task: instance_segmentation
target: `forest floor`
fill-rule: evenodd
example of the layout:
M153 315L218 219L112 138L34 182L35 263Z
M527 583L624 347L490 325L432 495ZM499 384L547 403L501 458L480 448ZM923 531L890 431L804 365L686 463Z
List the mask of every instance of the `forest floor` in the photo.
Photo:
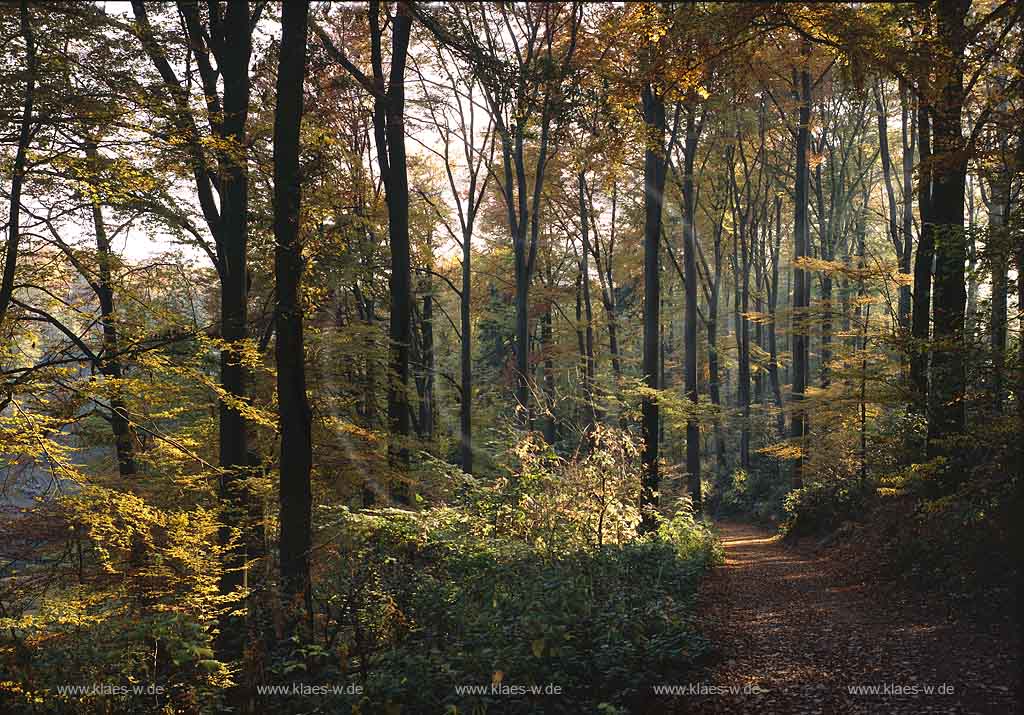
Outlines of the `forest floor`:
M1017 713L1018 650L1005 624L978 624L948 619L946 610L909 596L905 598L861 580L826 550L810 544L787 544L765 529L745 524L723 521L717 528L725 549L725 563L710 573L703 584L696 612L713 649L704 671L692 675L691 692L673 698L678 713ZM878 694L856 694L855 687L875 688Z

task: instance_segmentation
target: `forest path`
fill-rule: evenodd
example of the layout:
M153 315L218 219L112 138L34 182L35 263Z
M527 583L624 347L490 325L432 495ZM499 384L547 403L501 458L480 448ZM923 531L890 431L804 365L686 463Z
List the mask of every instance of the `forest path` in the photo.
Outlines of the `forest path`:
M677 713L1016 713L1016 651L1007 649L1008 640L997 625L983 628L943 620L943 613L891 602L865 584L853 583L827 553L782 543L778 537L758 526L722 521L716 528L725 548L725 563L708 575L700 593L697 612L702 629L711 640L713 652L705 672L693 675L693 684L741 690L738 694L687 694L675 699ZM890 689L877 695L852 694L850 687L875 686ZM916 687L919 694L897 694L896 687Z

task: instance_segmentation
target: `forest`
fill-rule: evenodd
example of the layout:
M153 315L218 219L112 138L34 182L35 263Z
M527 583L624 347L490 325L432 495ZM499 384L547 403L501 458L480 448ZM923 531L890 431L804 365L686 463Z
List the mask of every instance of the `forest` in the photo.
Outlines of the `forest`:
M0 266L0 713L447 713L1010 713L1024 707L1019 629L1024 413L1024 4L1008 0L918 0L914 2L437 2L4 0L0 5Z

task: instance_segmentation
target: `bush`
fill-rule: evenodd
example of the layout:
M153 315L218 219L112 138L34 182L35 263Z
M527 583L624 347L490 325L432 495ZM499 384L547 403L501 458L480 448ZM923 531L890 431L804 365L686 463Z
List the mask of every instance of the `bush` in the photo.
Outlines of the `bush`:
M857 480L844 480L840 481L815 481L792 491L785 497L784 506L787 516L782 525L782 532L788 536L801 536L821 533L833 530L844 522L863 514L866 509L869 495L873 492L873 485L861 485Z
M1019 565L1013 557L1014 525L1020 516L1015 498L1020 479L1009 472L1004 476L982 477L966 481L954 493L935 499L923 499L903 525L903 532L897 541L896 564L916 585L944 593L967 606L982 592L991 592L982 600L987 610L996 605L993 600L1004 602L1012 600L1009 584L1014 584Z
M488 521L446 507L418 513L389 510L355 513L340 508L320 514L331 522L330 563L318 586L322 630L332 635L322 652L336 653L335 663L312 663L300 671L313 682L342 681L363 686L364 692L331 703L318 699L302 712L334 711L345 707L377 712L398 704L407 712L529 712L578 712L595 709L602 702L624 707L649 693L649 683L678 678L707 647L692 625L692 601L700 574L717 555L710 532L684 510L662 523L655 536L588 549L558 549L496 534ZM559 686L561 697L459 693L460 686L492 686Z
M536 432L523 437L510 452L514 460L506 466L507 476L498 480L492 488L476 493L476 504L483 508L482 515L494 522L502 533L531 543L539 549L591 548L605 544L624 544L636 537L641 515L637 503L637 487L641 481L640 449L628 431L597 425L571 457L560 457Z
M232 606L217 594L219 552L214 541L216 518L204 509L161 511L135 496L91 486L5 523L3 535L6 578L0 584L0 712L64 713L153 712L198 713L220 711L222 690L231 683L228 665L214 657L212 632L221 609ZM141 695L101 690L140 687ZM88 689L83 693L67 693L67 686Z
M419 512L385 509L354 513L343 507L323 508L317 514L320 531L315 593L317 643L297 643L270 667L275 682L344 683L350 692L329 698L281 699L279 705L295 712L383 712L396 705L404 712L575 712L632 707L650 692L650 683L679 678L707 648L692 624L692 602L700 575L720 554L708 527L695 519L687 501L651 535L638 536L639 513L635 501L640 472L638 449L627 432L599 426L573 456L558 455L535 434L523 436L510 452L505 475L488 485L462 478L451 496L458 506L439 506ZM518 688L540 688L540 694L508 695ZM548 687L560 689L558 697L542 692ZM486 692L462 691L463 687L483 688Z
M737 467L727 478L726 482L718 493L713 494L710 501L717 515L727 517L740 516L750 518L757 522L774 526L783 520L785 515L784 502L789 487L785 480L780 478L775 460L764 458L755 461L754 465L749 471Z

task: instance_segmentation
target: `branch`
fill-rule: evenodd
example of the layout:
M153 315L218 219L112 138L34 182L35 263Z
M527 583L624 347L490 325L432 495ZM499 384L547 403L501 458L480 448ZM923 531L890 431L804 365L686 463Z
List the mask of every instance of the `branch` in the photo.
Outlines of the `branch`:
M350 74L370 95L379 100L385 99L385 93L368 77L356 66L350 61L342 50L338 48L324 28L316 21L310 19L310 26L321 42L328 54Z

